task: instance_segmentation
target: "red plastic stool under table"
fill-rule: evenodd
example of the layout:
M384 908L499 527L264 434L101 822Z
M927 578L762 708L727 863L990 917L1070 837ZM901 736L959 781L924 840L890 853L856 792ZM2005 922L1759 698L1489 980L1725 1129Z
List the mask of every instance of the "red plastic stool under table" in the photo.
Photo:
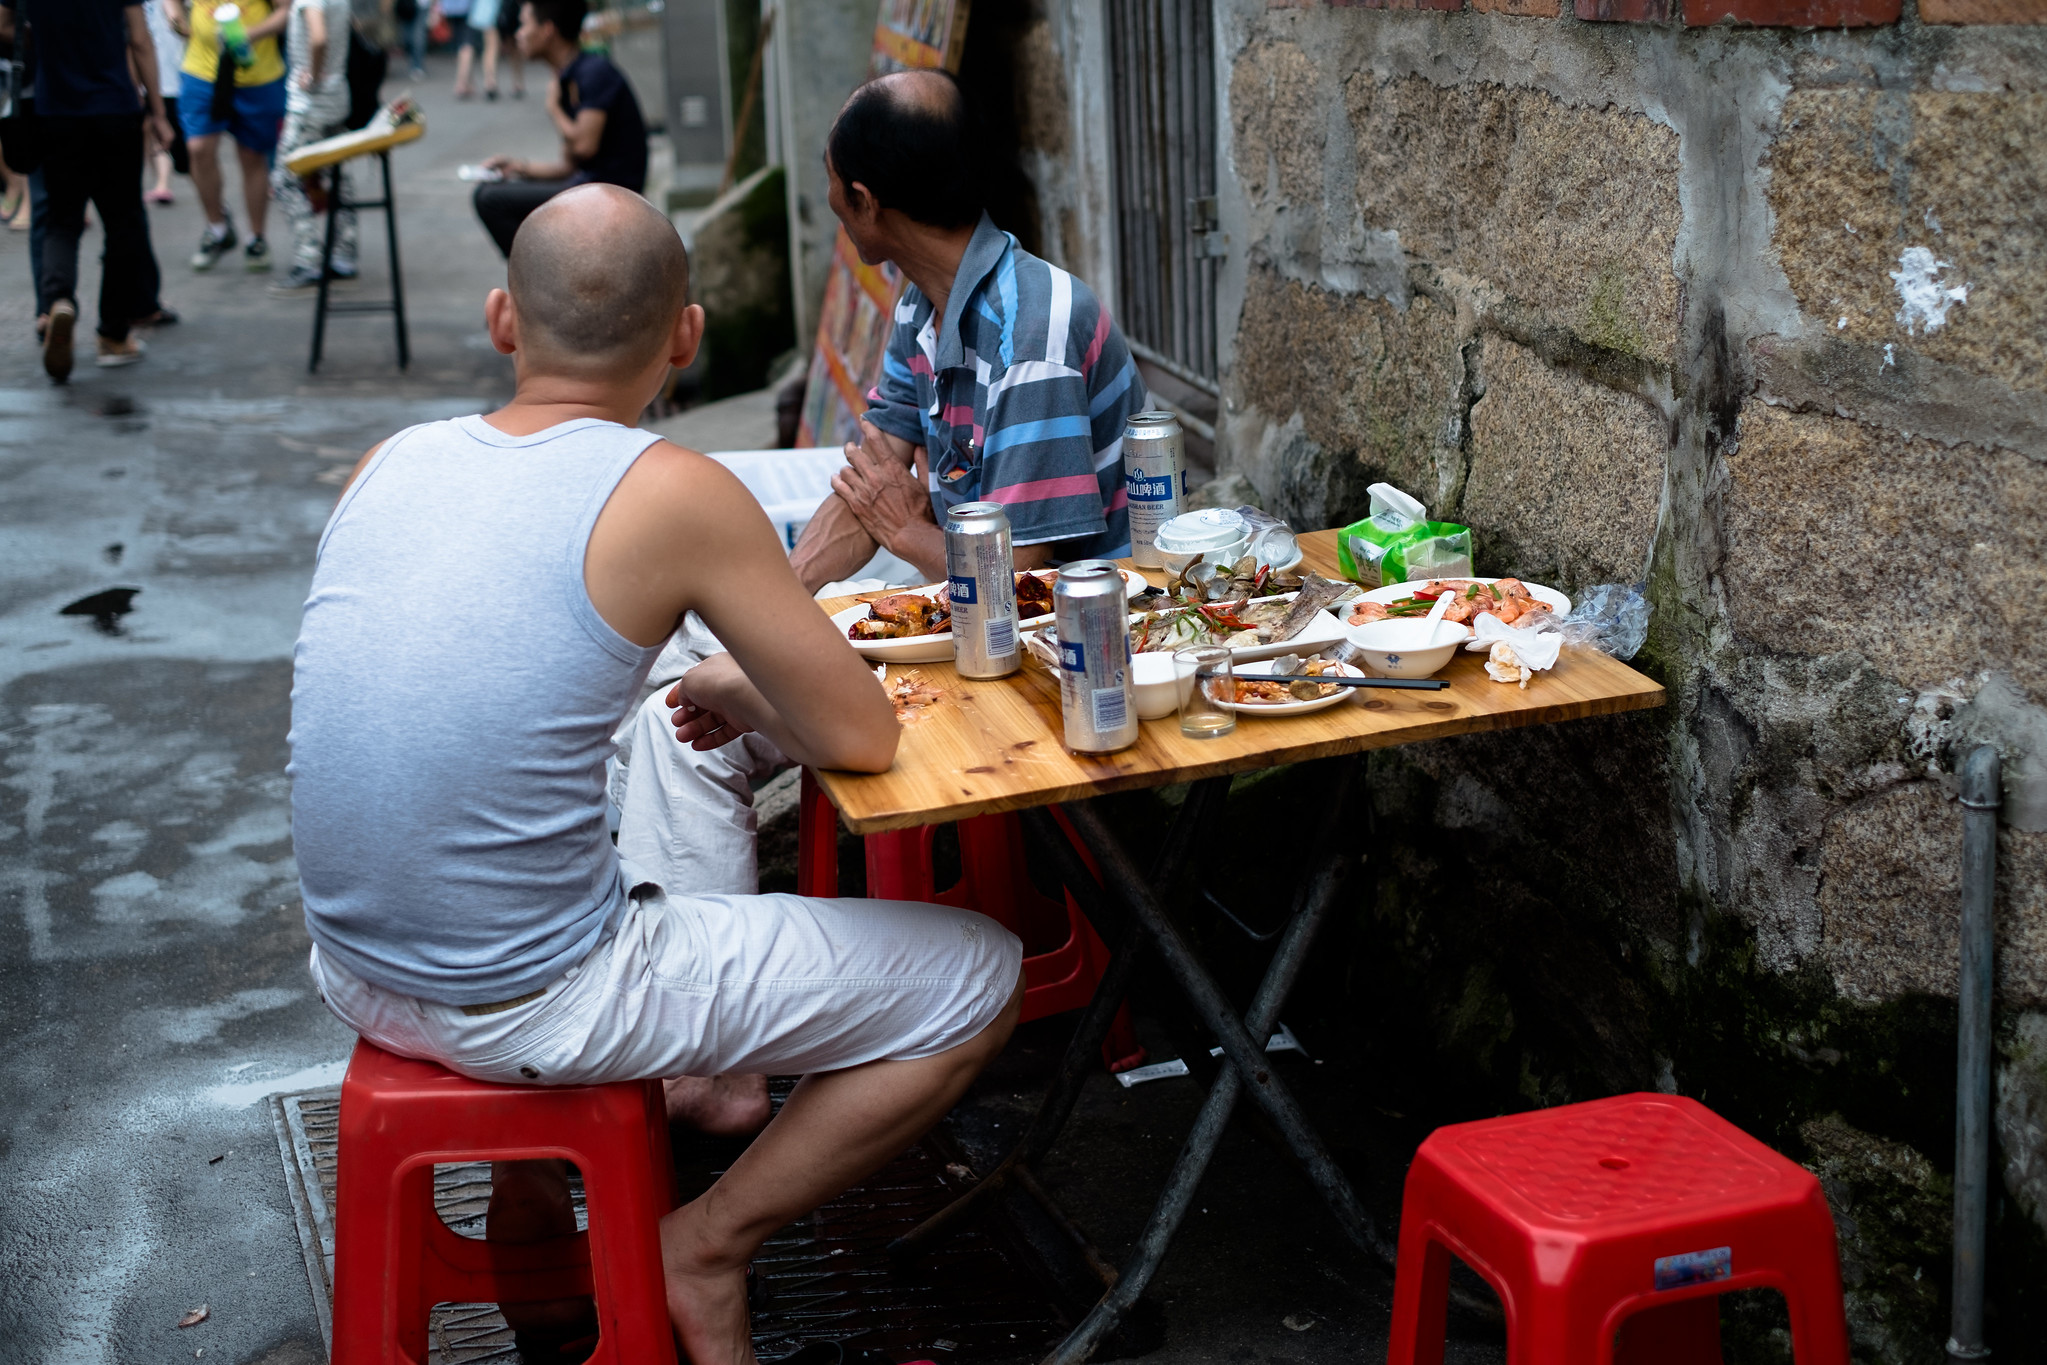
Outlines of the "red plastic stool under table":
M1025 988L1022 1023L1087 1006L1109 962L1109 951L1069 892L1057 901L1043 895L1031 884L1025 864L1021 821L1013 814L996 814L957 821L962 877L957 885L941 890L935 887L931 852L938 827L929 826L865 836L867 893L870 897L942 904L987 915L1023 939ZM837 894L837 811L807 768L800 779L798 894L829 897ZM1128 1070L1146 1059L1124 1007L1119 1010L1103 1046L1104 1062L1111 1071ZM1057 808L1052 812L1092 872L1099 872Z
M1760 1286L1779 1290L1787 1302L1797 1365L1847 1365L1849 1354L1834 1223L1814 1175L1690 1099L1659 1094L1635 1094L1440 1128L1423 1142L1405 1182L1389 1365L1441 1365L1451 1255L1455 1254L1496 1290L1506 1312L1509 1365L1704 1365L1721 1362L1717 1295Z
M675 1206L665 1113L659 1081L552 1087L503 1086L468 1080L432 1063L402 1058L359 1040L343 1084L340 1102L332 1361L337 1365L426 1365L429 1311L439 1302L511 1303L594 1295L600 1334L593 1361L598 1365L674 1365L677 1359L666 1309L657 1220ZM590 1230L535 1244L494 1243L462 1237L447 1227L433 1207L434 1164L561 1157L574 1163L584 1179Z

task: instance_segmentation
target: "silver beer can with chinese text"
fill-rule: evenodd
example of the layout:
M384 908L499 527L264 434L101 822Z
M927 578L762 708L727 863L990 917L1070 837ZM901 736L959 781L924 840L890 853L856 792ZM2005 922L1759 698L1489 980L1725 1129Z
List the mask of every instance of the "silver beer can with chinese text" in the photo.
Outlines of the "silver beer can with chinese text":
M1140 567L1163 567L1163 561L1153 541L1160 527L1181 513L1186 494L1184 440L1181 424L1171 412L1146 410L1129 417L1121 443L1133 561Z
M962 503L948 510L944 530L952 631L957 672L968 679L996 679L1016 672L1021 664L1010 523L1001 504L990 502Z
M1139 731L1132 678L1127 602L1123 574L1108 561L1088 560L1064 565L1054 586L1055 629L1059 645L1061 696L1066 748L1079 753L1105 753L1123 749L1136 741Z

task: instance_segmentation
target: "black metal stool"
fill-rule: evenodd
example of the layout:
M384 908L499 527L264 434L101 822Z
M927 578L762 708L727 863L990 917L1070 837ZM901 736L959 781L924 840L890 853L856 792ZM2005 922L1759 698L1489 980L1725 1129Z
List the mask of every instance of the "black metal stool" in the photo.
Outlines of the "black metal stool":
M399 368L404 371L409 363L409 345L405 318L395 202L388 149L374 153L381 166L383 194L380 200L343 202L342 169L346 161L336 162L329 168L327 222L320 266L320 274L308 370L315 373L322 357L326 321L329 314L371 314L387 312L394 314ZM359 210L383 210L386 220L392 291L389 300L330 302L331 268L338 227L338 216L343 207Z

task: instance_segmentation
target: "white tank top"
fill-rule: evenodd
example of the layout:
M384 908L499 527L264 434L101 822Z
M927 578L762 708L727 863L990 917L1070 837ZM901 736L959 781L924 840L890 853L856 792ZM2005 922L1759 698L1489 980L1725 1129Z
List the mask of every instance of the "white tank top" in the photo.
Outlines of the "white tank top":
M507 436L476 415L407 429L381 447L337 507L324 534L295 652L290 765L294 837L308 928L323 955L376 985L449 1005L496 1003L540 988L586 956L625 904L627 888L604 819L604 769L614 734L658 650L627 641L600 618L583 584L587 537L612 490L656 434L587 418L524 437Z

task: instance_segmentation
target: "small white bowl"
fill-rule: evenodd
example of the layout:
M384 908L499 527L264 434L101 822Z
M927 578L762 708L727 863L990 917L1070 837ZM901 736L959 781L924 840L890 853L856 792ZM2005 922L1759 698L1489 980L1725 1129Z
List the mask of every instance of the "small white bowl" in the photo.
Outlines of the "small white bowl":
M1347 638L1356 647L1375 675L1390 678L1426 678L1441 670L1460 647L1472 636L1468 626L1440 620L1432 629L1425 620L1397 619L1369 622L1348 628Z
M1176 578L1196 561L1205 558L1212 562L1225 566L1232 565L1249 550L1249 536L1241 537L1227 545L1212 550L1175 553L1161 549L1157 551L1166 572L1170 578Z
M1136 710L1141 719L1154 720L1172 716L1177 712L1180 700L1180 690L1171 653L1154 651L1133 654L1131 661Z

